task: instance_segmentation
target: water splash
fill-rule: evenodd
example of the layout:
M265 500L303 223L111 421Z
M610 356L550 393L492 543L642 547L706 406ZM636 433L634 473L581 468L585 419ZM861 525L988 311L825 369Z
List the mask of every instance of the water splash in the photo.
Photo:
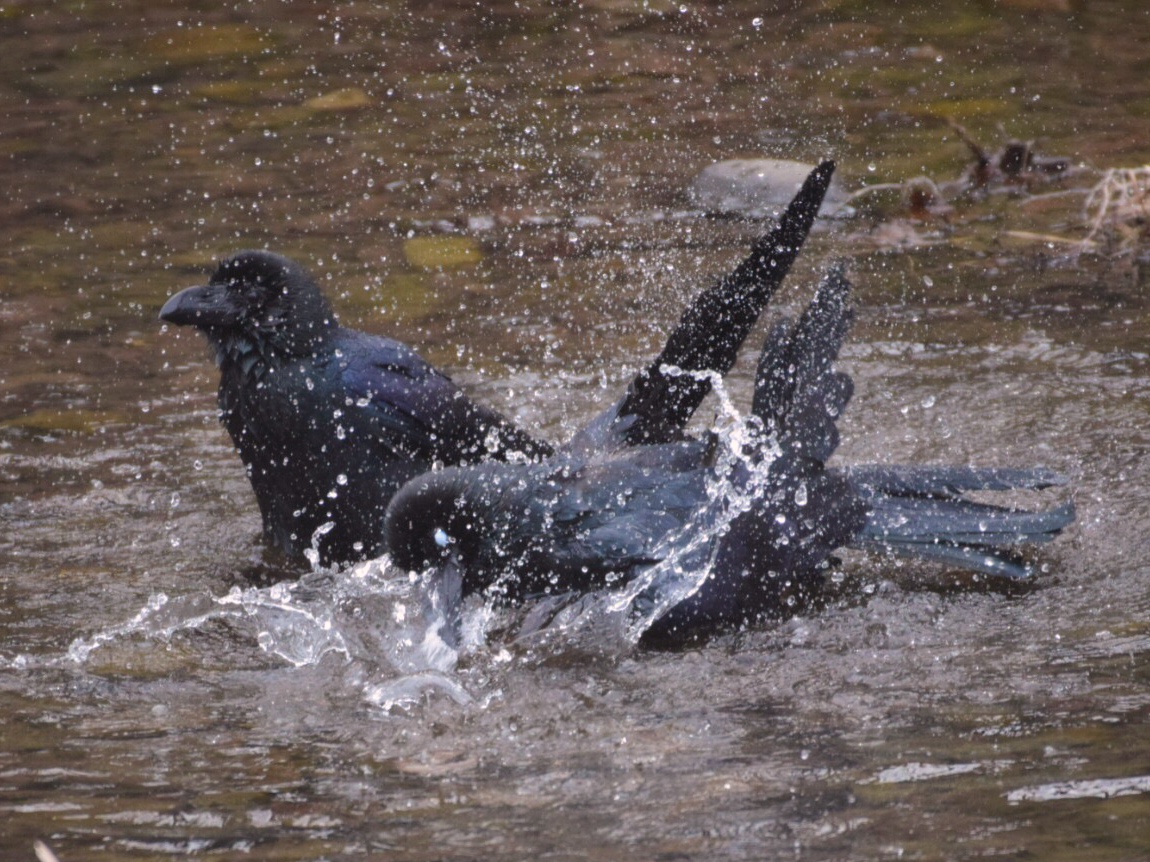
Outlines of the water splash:
M718 440L715 465L707 480L705 501L690 521L662 538L652 553L661 560L619 589L555 600L557 607L546 608L537 615L528 614L520 632L534 641L547 637L561 649L582 643L594 643L598 648L613 644L621 651L638 643L644 633L668 610L693 595L706 580L720 546L716 539L722 536L736 518L753 507L766 492L770 465L781 453L776 441L767 435L759 417L743 415L735 406L720 375L712 371L688 371L666 364L659 370L669 377L686 375L709 383L718 400L718 411L712 429Z
M719 441L715 466L708 477L705 503L691 520L662 540L653 554L663 560L645 571L613 599L613 611L632 610L627 625L627 638L634 644L666 612L695 593L706 580L719 549L718 539L725 533L735 519L752 508L765 494L772 462L781 454L777 442L767 434L758 416L745 416L735 407L720 375L712 371L685 372L678 368L664 367L662 371L670 376L688 374L698 380L708 381L719 402L719 412L712 428ZM644 607L642 612L634 614L635 607ZM647 600L636 605L640 596Z
M89 637L74 639L63 657L67 662L82 664L88 661L94 651L106 645L137 635L167 639L180 630L199 628L213 616L214 607L209 596L190 596L174 601L163 592L152 594L144 607L125 623L105 629Z
M200 594L172 598L160 592L150 597L146 605L126 622L74 640L58 663L87 664L98 649L131 639L166 643L179 632L202 630L222 622L239 638L251 640L264 652L292 668L306 669L334 659L349 670L340 676L359 688L367 702L385 709L409 706L438 691L460 704L472 703L473 697L453 675L461 652L485 641L489 615L485 609L462 608L425 579L398 573L385 557L340 571L317 568L296 581L265 587L234 587L224 595Z
M363 695L367 702L386 711L391 711L397 708L406 708L417 705L431 694L438 692L446 695L460 705L467 705L475 701L470 693L457 681L446 674L428 671L423 673L410 674L376 684L369 684L364 687Z
M454 674L461 655L487 649L487 638L502 613L474 597L462 601L460 586L444 579L398 573L385 557L338 571L320 566L317 544L332 525L317 528L309 554L313 570L295 582L263 587L234 587L223 596L195 595L171 599L162 593L152 596L145 607L125 623L73 641L66 654L69 661L83 664L98 649L117 640L135 637L165 641L180 631L199 629L223 621L241 637L252 638L261 650L293 668L309 668L331 659L363 670L347 674L368 702L385 709L410 706L438 692L463 705L474 699ZM661 370L669 376L688 375L710 384L719 405L713 428L719 442L715 465L708 478L705 498L694 518L662 539L654 552L664 559L619 589L561 600L540 612L527 608L517 633L523 638L543 631L561 651L587 642L602 650L627 651L665 612L697 591L709 573L721 536L738 516L750 509L765 491L769 466L780 451L757 417L746 417L735 407L720 375L710 372L690 372L666 366Z
M307 589L297 584L277 584L265 590L254 588L242 589L235 587L226 595L215 600L222 609L231 606L239 608L244 616L258 623L257 641L262 650L298 667L318 664L325 655L333 652L350 660L351 653L333 618L335 609L326 602L309 600Z

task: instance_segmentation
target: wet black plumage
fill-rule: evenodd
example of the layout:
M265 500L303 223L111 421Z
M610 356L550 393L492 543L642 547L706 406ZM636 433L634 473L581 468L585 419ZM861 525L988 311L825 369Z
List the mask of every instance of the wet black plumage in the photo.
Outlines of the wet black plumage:
M715 439L635 445L629 442L626 421L597 422L554 456L534 465L484 465L444 470L414 479L395 496L386 519L392 562L411 571L437 566L446 580L458 576L463 594L485 589L512 601L545 593L584 592L655 575L634 602L641 612L663 611L647 637L692 637L778 611L787 594L804 590L830 553L856 536L866 524L867 507L842 477L827 470L824 463L838 444L835 420L851 396L851 381L831 365L848 327L847 281L836 269L798 324L777 326L763 349L747 438L740 451L724 453ZM701 586L684 585L679 570L694 578L702 567L710 570ZM658 566L674 558L678 566L658 573Z
M908 553L995 574L1023 577L1030 573L1014 551L1018 543L1047 541L1074 519L1071 506L1033 514L965 499L963 491L1041 487L1061 481L1049 471L911 467L828 468L826 462L838 445L837 420L853 392L850 378L832 365L849 327L848 281L837 268L828 276L798 323L778 325L767 339L760 360L746 442L728 458L708 440L637 444L628 437L633 417L614 406L552 457L533 465L490 464L450 469L415 478L394 497L385 522L392 561L409 571L435 567L443 581L458 583L461 594L484 590L511 601L545 593L582 592L643 580L631 604L636 615L652 621L646 639L678 643L779 613L814 586L830 553L844 545Z
M262 513L265 536L270 543L297 557L315 545L323 563L342 563L379 555L385 550L381 520L389 499L403 483L436 464L457 465L505 458L515 452L534 459L551 453L552 447L517 428L495 412L470 400L445 376L400 342L341 327L315 281L298 263L266 251L244 251L221 263L207 285L184 290L167 301L159 316L167 322L198 327L213 345L221 374L219 398L222 419L246 466ZM774 229L759 240L737 268L702 293L684 314L657 361L633 380L615 412L604 415L605 426L623 410L631 443L679 439L687 421L711 387L708 382L663 373L663 365L729 371L744 338L788 272L811 227L835 167L827 161L814 170Z
M208 285L179 293L163 307L162 319L201 328L215 348L221 371L221 415L248 468L270 542L295 555L315 546L323 563L345 562L389 551L406 568L433 565L461 591L494 590L512 601L543 592L590 590L622 581L643 587L633 598L637 615L655 620L647 636L677 642L778 611L792 594L804 592L833 549L845 545L923 556L981 571L1018 577L1030 572L1013 550L1018 543L1049 540L1074 518L1070 507L1034 514L970 501L966 491L1045 487L1062 479L1044 470L865 466L837 470L824 465L838 442L835 420L850 397L850 380L831 367L849 324L846 278L833 273L797 326L776 329L762 351L752 415L765 427L737 458L721 458L713 438L685 439L682 429L718 376L731 369L743 340L786 275L810 228L834 168L828 161L812 173L773 231L756 243L746 261L699 296L684 314L658 358L632 381L623 397L557 452L468 398L448 379L399 342L340 327L315 282L296 263L268 252L243 252L222 263ZM709 573L701 584L685 584L667 560ZM516 451L533 463L497 463ZM425 474L434 462L457 466Z
M194 326L204 332L214 349L221 374L218 396L221 418L245 464L259 504L266 540L296 557L315 545L323 562L344 562L382 554L382 519L389 499L403 483L436 463L465 464L518 452L530 458L549 454L551 446L528 435L494 411L469 399L453 382L401 342L340 326L327 300L311 276L296 262L266 251L242 251L221 263L207 285L189 288L168 299L159 316L169 323Z

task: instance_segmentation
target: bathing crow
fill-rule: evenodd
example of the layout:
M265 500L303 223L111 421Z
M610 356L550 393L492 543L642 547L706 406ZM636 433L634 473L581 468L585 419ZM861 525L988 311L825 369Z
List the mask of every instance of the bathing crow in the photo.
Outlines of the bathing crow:
M834 549L844 546L876 548L957 563L973 570L1023 577L1029 572L1013 550L1018 543L1048 541L1074 518L1070 507L1035 514L965 500L962 491L1048 486L1061 480L1043 470L998 471L965 468L873 467L837 470L824 465L839 443L836 422L853 392L850 378L832 366L849 326L848 282L837 268L828 276L798 323L777 325L762 350L751 413L741 443L720 445L707 440L636 444L629 438L635 417L614 407L552 457L535 464L487 464L443 470L413 479L393 499L386 516L387 543L392 560L407 571L435 567L441 582L458 584L460 594L481 591L510 602L546 593L585 592L617 584L631 590L631 606L649 641L682 642L778 613L811 588Z
M295 557L315 545L323 562L348 561L382 554L382 519L388 500L404 482L430 468L433 463L462 464L519 453L536 458L552 451L494 411L470 400L454 383L401 342L341 327L314 279L295 262L267 251L243 251L221 263L207 285L189 288L171 297L160 312L163 321L200 328L214 348L221 375L218 397L222 420L246 466L260 508L266 540Z
M221 263L207 286L190 288L172 297L161 310L161 320L201 329L214 348L221 373L219 400L222 419L248 470L262 515L267 541L297 557L314 545L323 563L342 563L379 555L385 550L382 522L388 500L403 483L437 463L452 465L504 459L513 453L536 459L552 452L550 445L529 436L493 411L469 400L450 380L401 343L341 327L313 278L298 264L267 251L245 251ZM675 440L711 386L709 381L664 373L664 366L726 373L734 363L740 345L788 271L805 240L830 181L835 165L825 161L810 175L774 229L758 241L742 264L701 294L686 311L657 360L633 380L621 402L601 420L606 427L622 415L626 420L625 438L633 444Z

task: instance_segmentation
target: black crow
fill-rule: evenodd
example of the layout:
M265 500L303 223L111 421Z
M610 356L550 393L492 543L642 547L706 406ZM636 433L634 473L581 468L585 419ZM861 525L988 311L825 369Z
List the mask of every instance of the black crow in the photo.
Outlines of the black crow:
M315 547L324 563L349 561L382 554L382 516L392 495L407 480L429 469L435 463L462 464L519 454L530 459L551 453L551 447L517 428L498 413L469 399L451 380L402 343L342 327L312 277L298 263L266 251L243 251L220 263L207 285L189 288L171 297L159 313L163 321L200 328L212 344L221 373L218 395L221 418L243 460L261 510L265 537L271 544L296 557Z
M178 292L161 309L161 320L202 330L214 348L221 375L219 398L222 419L245 464L263 516L267 541L296 557L315 547L323 564L342 563L377 556L385 550L382 522L387 503L403 483L436 464L457 465L520 456L532 460L551 454L551 446L519 430L495 412L470 400L448 379L400 342L341 327L313 278L297 263L266 251L244 251L221 263L207 285ZM685 424L711 387L707 379L663 374L664 365L726 373L734 364L740 345L793 263L811 227L835 167L829 160L813 171L773 230L756 242L746 260L702 293L684 314L657 360L633 380L612 416L626 416L628 443L651 443L679 439Z
M977 503L961 497L964 490L1041 487L1061 481L1048 471L869 467L838 471L824 465L839 443L836 421L852 394L851 378L832 367L850 323L847 279L837 267L823 282L810 306L794 326L784 321L769 335L760 359L751 414L737 445L717 445L713 439L635 444L632 431L643 417L614 406L552 457L535 464L487 464L441 470L413 479L392 499L385 521L391 561L407 571L437 570L434 576L463 595L480 590L507 602L550 593L582 593L614 585L631 588L634 613L652 623L643 636L649 641L681 642L776 614L809 591L833 550L845 546L880 548L958 563L974 570L1023 577L1029 572L1013 550L1018 543L1048 541L1074 518L1070 506L1036 514ZM670 380L685 376L665 367Z

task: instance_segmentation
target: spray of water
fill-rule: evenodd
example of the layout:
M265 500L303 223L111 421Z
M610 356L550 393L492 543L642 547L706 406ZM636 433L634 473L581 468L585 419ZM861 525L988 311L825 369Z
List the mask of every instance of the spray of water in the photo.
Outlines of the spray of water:
M553 614L545 624L549 641L560 645L593 639L597 643L617 643L623 648L635 645L643 635L664 613L696 592L706 580L718 549L718 541L734 520L753 506L765 495L770 465L780 453L777 442L767 435L759 418L742 414L735 406L719 374L709 371L689 371L665 364L660 371L671 377L686 375L709 383L718 400L717 414L712 427L719 444L714 467L707 479L706 496L692 519L663 538L652 553L661 560L618 589L580 598ZM535 639L538 630L528 632Z
M82 665L101 647L129 638L166 642L176 634L223 622L240 637L253 639L263 651L293 668L315 667L325 660L358 667L360 672L347 674L367 702L386 710L407 707L436 692L464 705L474 700L455 672L461 655L489 650L488 637L502 615L475 597L460 604L452 589L434 578L397 572L385 557L340 570L322 568L316 545L332 525L324 524L312 536L311 571L297 581L265 587L233 588L224 595L196 594L173 599L159 592L127 622L72 641L63 660ZM663 560L618 589L590 595L540 614L528 613L520 634L525 638L545 630L548 642L557 650L586 647L628 649L665 612L694 593L707 577L720 538L733 520L761 499L771 461L779 452L755 417L745 417L736 409L718 373L685 371L668 365L661 370L670 376L687 375L709 382L719 402L713 429L719 440L716 464L708 479L706 497L693 519L662 539L655 551Z

